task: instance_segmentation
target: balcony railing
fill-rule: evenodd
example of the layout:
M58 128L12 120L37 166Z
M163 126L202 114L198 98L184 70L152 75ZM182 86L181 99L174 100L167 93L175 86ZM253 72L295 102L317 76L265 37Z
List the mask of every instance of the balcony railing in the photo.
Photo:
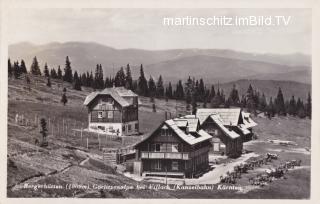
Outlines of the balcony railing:
M177 152L141 152L141 158L144 159L177 159L188 160L189 158L189 153Z

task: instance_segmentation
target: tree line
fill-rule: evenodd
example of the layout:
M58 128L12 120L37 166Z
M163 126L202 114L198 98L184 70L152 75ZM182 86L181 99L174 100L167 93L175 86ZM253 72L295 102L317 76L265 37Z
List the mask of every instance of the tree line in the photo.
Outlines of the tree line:
M202 78L196 79L189 76L185 83L181 79L173 85L170 81L166 86L161 75L155 80L151 75L147 80L145 75L143 65L140 66L140 74L137 80L133 80L129 63L125 68L121 67L114 76L104 77L103 69L101 64L97 64L94 73L88 71L79 75L77 71L72 72L71 62L67 55L65 62L65 66L63 72L59 65L57 70L54 68L49 69L46 62L44 66L43 73L41 72L38 60L34 56L30 69L30 74L40 76L44 75L48 81L46 85L51 86L51 79L59 79L73 84L73 88L81 91L81 86L90 87L96 90L113 87L118 87L122 86L133 91L142 96L150 97L150 101L154 102L154 98L184 100L186 103L186 109L194 114L196 110L200 105L205 108L241 107L252 113L256 114L262 112L270 118L276 115L287 115L297 116L301 118L307 117L311 118L311 96L309 92L306 103L300 98L296 99L294 95L289 99L285 100L280 86L276 97L270 97L268 101L264 93L261 93L253 88L250 83L247 92L240 97L236 87L234 84L229 96L226 97L223 90L218 85L217 90L214 85L207 87ZM8 58L8 76L18 79L23 74L28 73L24 60L20 63L17 61L12 64Z

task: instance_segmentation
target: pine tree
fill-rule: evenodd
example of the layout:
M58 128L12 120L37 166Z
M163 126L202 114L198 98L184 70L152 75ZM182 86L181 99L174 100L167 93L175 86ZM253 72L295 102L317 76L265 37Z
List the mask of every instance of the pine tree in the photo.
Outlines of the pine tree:
M58 78L56 70L53 68L50 70L50 77L54 79L57 79Z
M149 95L152 99L153 98L156 96L157 88L156 90L156 85L151 75L148 82L149 91Z
M58 66L57 77L58 79L62 79L63 78L62 73L62 69L61 71L60 65Z
M46 62L44 68L44 73L45 77L49 77L49 70Z
M138 85L137 90L139 94L140 95L144 96L148 96L148 83L146 79L144 73L143 66L141 63L140 71L140 75L138 81Z
M72 87L76 90L81 91L82 90L81 86L81 82L79 78L78 79L74 79L75 83L74 81L74 87Z
M233 84L233 87L230 93L228 100L227 99L228 105L233 106L239 106L240 101L238 91L236 88L235 84Z
M184 99L185 95L183 87L182 82L180 79L177 84L176 90L175 91L174 98L180 100Z
M249 112L251 112L255 113L256 111L256 105L254 97L255 97L254 95L254 91L251 85L252 84L250 84L246 94L246 106Z
M128 89L133 90L133 81L131 71L130 66L131 65L127 64L126 71L126 80L125 87Z
M311 120L312 114L312 104L310 92L308 92L307 102L306 107L306 112L307 118L308 116Z
M34 57L33 60L31 67L31 73L34 75L41 75L41 73L40 69L39 64L36 57Z
M283 96L281 88L279 87L278 93L276 98L275 101L275 110L278 115L286 115L285 105Z
M266 98L263 92L262 97L260 97L258 108L260 111L265 112L267 107L267 103Z
M164 94L164 88L163 83L162 76L160 75L157 82L156 89L156 96L159 98L163 98Z
M297 112L297 107L296 102L294 96L292 96L289 102L288 108L287 110L288 114L293 115L291 116L296 116Z
M192 108L192 114L195 115L197 110L197 96L195 91L192 96L191 102Z
M51 81L49 76L47 79L47 84L45 84L49 87L51 87Z
M126 78L125 73L123 67L121 67L119 71L116 73L115 80L115 85L116 87L120 87L125 86L126 82Z
M21 73L27 74L25 73L27 73L27 69L24 61L22 58L20 65L20 67Z
M41 127L41 131L40 132L42 136L42 141L41 146L43 147L48 145L46 138L47 136L47 132L48 132L46 120L43 118L41 118L40 123Z
M16 62L14 62L14 66L13 69L14 73L14 77L17 79L20 77L21 73L20 67L18 61Z
M61 101L63 104L64 105L68 102L67 98L66 93L63 93L61 100Z
M8 77L12 77L12 71L13 73L12 68L13 70L12 65L9 57L8 62Z
M274 117L275 113L275 107L274 106L272 97L270 97L270 99L269 103L267 107L267 114L269 119L271 119L271 117Z
M300 98L298 98L297 103L297 113L298 117L303 118L307 117L306 116L306 113L305 108L303 102Z
M205 87L203 79L201 78L199 82L197 93L198 97L198 101L203 102L204 102L206 97L205 95L206 95L205 91Z
M215 92L215 88L213 84L211 87L211 89L209 98L209 102L210 101L214 98L216 93Z
M169 84L167 88L166 89L166 93L165 94L166 98L171 99L172 99L173 95L173 92L171 82L169 82Z
M63 80L67 82L72 83L73 79L72 69L71 67L71 63L68 56L66 58L65 68L64 69L64 73Z

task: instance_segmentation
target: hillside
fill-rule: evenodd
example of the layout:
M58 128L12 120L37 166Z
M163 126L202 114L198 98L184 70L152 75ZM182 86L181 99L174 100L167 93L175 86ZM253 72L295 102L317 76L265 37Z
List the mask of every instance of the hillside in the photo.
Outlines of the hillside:
M226 190L156 190L152 189L140 190L104 190L79 188L69 189L45 189L22 188L26 185L51 185L64 186L68 184L75 184L81 186L105 185L116 186L125 186L148 185L152 182L148 179L137 181L126 176L130 168L130 162L114 167L114 163L110 159L105 159L98 145L99 135L85 132L81 135L76 130L87 126L87 110L82 104L85 96L91 92L91 88L86 88L82 91L73 90L70 83L63 83L58 80L52 80L52 87L46 87L46 78L31 76L30 91L25 80L8 79L8 134L7 197L66 197L89 198L200 198L222 198L226 199L235 198L265 198L308 199L310 195L310 141L311 121L307 119L302 119L290 117L275 117L270 120L264 117L256 117L252 118L259 124L253 129L259 140L246 143L243 148L254 154L265 155L268 151L281 155L278 160L244 174L237 181L236 185L244 187L244 191ZM139 119L142 132L148 134L158 126L164 119L163 110L175 110L175 101L156 100L157 113L152 112L151 105L148 98L141 98L143 104L139 110ZM248 178L262 172L267 168L273 168L281 163L294 159L302 159L302 166L291 170L286 175L286 179L277 179L263 187L253 186L248 182ZM131 136L122 138L106 137L100 137L102 148L109 150L116 149L141 140L141 136ZM37 126L33 124L35 116L47 118L48 124L48 147L40 147L35 144L35 139L41 137ZM217 168L227 166L233 163L240 162L236 159L221 159L210 155L210 162L219 161ZM296 142L298 146L284 146L268 142L269 139L289 140ZM60 102L63 87L67 87L68 104L64 107ZM26 122L15 123L15 117L17 113L23 114ZM182 180L168 179L169 185L173 186ZM156 184L161 183L164 187L164 178L158 180ZM218 172L214 174L219 177L222 172ZM66 125L65 130L62 130L62 124Z
M308 92L311 92L311 85L307 84L290 81L265 80L239 80L231 82L220 84L219 85L225 92L226 96L229 96L229 94L232 89L234 83L239 92L239 95L245 94L250 84L254 87L252 88L259 90L262 94L263 92L267 98L271 97L275 98L278 92L278 90L279 86L282 90L285 99L290 99L293 94L297 100L298 96L299 97L305 101L307 97ZM219 84L215 84L216 89L218 85Z
M65 43L53 43L42 45L36 45L29 43L20 43L9 46L9 57L13 60L24 59L29 68L33 57L36 55L42 68L46 61L50 67L64 66L65 57L70 56L73 69L81 72L94 70L97 63L102 64L106 75L112 75L117 71L120 66L124 66L128 63L132 64L133 74L136 76L139 72L139 64L144 64L146 74L157 76L161 74L166 80L175 81L189 75L201 77L210 80L225 82L241 79L245 79L253 77L256 79L273 79L272 76L268 77L268 74L276 74L281 73L282 78L278 80L285 80L287 78L293 81L310 83L311 79L307 77L302 81L300 75L296 76L291 72L299 71L306 76L310 73L310 56L299 54L285 55L263 54L247 53L229 50L205 49L189 49L159 50L155 51L135 49L117 49L96 43L84 42L69 42Z

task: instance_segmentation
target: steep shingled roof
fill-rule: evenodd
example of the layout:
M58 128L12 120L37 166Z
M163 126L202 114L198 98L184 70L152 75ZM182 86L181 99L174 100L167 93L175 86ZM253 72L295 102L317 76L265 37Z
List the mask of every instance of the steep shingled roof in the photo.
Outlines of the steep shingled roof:
M217 114L219 115L222 121L220 122L224 125L228 125L237 126L238 124L239 118L241 113L241 109L239 108L216 108L212 109L206 108L201 108L197 110L196 115L199 119L200 120L200 124L202 124L210 115Z
M220 129L221 130L229 137L233 139L240 137L240 135L235 132L236 131L230 130L223 125L223 121L222 120L218 114L213 114L215 115L210 115L211 119L217 124Z
M184 130L180 129L181 125L185 125L186 123L186 121L181 120L175 121L175 119L171 119L163 122L159 127L160 128L164 126L165 125L166 126L175 132L177 135L179 137L184 141L190 145L194 145L204 141L209 140L213 137L203 130L200 130L196 132L193 132L193 134L189 133L186 133ZM155 131L150 134L141 141L135 144L134 146L136 146L140 144L152 136L157 129ZM180 128L179 126L180 124Z
M243 127L246 128L251 128L257 126L257 122L256 124L250 117L250 113L244 112L242 112L243 122L244 123Z
M127 99L126 101L125 97L134 97L138 96L133 92L123 87L114 87L112 88L106 88L103 90L99 92L93 92L89 94L86 98L84 102L84 105L88 105L92 101L99 95L109 95L115 100L122 106L125 107L131 105L131 104Z

